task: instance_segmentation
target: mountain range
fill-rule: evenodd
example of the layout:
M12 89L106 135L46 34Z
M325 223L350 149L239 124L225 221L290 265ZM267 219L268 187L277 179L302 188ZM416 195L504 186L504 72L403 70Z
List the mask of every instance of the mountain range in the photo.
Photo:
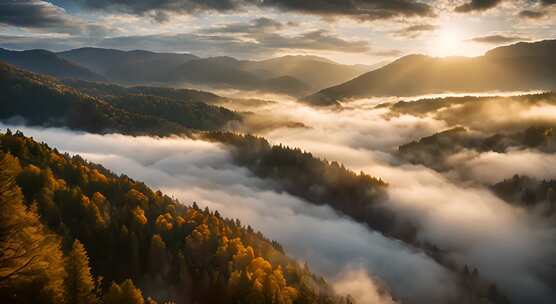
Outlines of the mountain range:
M30 70L34 72L60 78L74 78L92 81L103 81L105 78L87 68L71 62L50 51L42 50L12 51L0 48L0 60L11 64L23 69Z
M409 55L401 58L381 68L371 71L342 84L325 89L304 98L302 100L313 105L334 105L341 101L347 101L351 99L384 96L411 96L442 93L468 93L492 91L556 90L556 40L545 40L531 43L522 42L512 45L496 48L479 57L455 57L439 58L422 55Z
M243 60L223 56L219 57L201 58L191 54L159 53L141 50L126 51L87 47L56 53L44 50L14 51L0 49L0 59L15 66L35 72L61 78L72 78L91 81L107 81L125 85L141 85L152 84L177 87L188 86L211 88L235 89L276 93L299 97L315 92L321 89L347 81L371 69L371 67L363 65L342 65L321 57L311 56L285 56L261 61Z

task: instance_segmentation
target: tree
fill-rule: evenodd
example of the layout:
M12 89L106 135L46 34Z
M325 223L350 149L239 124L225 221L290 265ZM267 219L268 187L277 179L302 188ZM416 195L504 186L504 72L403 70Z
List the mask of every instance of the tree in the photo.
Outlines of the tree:
M159 234L155 234L152 238L151 241L149 253L149 257L150 259L149 264L151 275L155 276L157 273L162 275L166 274L168 270L167 267L167 260L166 245L164 241Z
M105 295L104 300L104 304L143 304L144 300L140 289L136 288L131 279L127 279L120 285L113 282L107 293Z
M75 240L73 244L72 249L66 259L66 269L67 273L66 284L66 291L68 303L83 304L91 304L99 302L94 293L94 289L95 287L93 278L90 272L89 261L86 251L83 245L79 240Z
M121 284L122 294L122 304L142 304L145 302L144 301L141 290L138 288L136 288L131 279L127 279Z
M42 225L36 212L36 207L29 209L25 206L23 196L20 189L15 182L15 178L21 170L18 159L9 154L4 154L0 160L0 212L0 298L10 303L32 302L37 303L64 303L64 288L63 283L65 275L62 253L60 249L60 239L51 233Z

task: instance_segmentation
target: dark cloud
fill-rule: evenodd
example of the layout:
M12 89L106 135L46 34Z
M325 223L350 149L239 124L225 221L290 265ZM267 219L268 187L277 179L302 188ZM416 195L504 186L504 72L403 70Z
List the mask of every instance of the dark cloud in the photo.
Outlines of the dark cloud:
M6 1L0 1L0 24L19 27L28 28L40 31L46 31L54 33L63 33L102 36L108 34L108 29L101 25L89 24L71 17L60 7L46 1L34 0L10 0Z
M502 44L515 42L522 41L530 41L531 39L526 37L512 36L494 35L490 35L488 36L476 37L469 40L474 42L488 44Z
M542 18L546 16L546 13L541 11L525 10L524 10L519 13L519 17L523 18L534 19L538 19Z
M464 4L457 7L456 7L455 11L457 12L464 13L478 11L485 11L495 7L500 4L503 0L472 0L469 2Z
M435 15L432 8L427 4L421 2L409 0L362 0L340 1L316 0L309 1L287 0L266 0L261 2L263 6L274 7L284 10L331 17L340 16L345 16L363 20L386 19L396 17L413 17L417 16L426 17L430 17Z
M69 22L64 15L64 11L60 8L45 1L31 0L10 0L6 1L0 1L0 23L13 26L37 28L49 28L54 27L67 26Z
M115 10L142 15L154 15L159 20L165 20L168 13L191 13L201 11L217 11L221 12L242 10L247 6L256 6L266 8L276 8L283 11L296 12L327 17L349 17L362 20L386 19L396 17L429 17L435 15L431 6L424 3L412 0L353 0L347 1L337 0L333 1L323 0L300 1L296 0L239 0L163 0L159 1L143 0L136 1L126 0L77 0L81 5L94 9Z
M428 32L435 31L438 27L437 25L427 24L419 24L417 25L409 26L401 29L394 32L393 33L395 36L407 38L415 38L426 32Z

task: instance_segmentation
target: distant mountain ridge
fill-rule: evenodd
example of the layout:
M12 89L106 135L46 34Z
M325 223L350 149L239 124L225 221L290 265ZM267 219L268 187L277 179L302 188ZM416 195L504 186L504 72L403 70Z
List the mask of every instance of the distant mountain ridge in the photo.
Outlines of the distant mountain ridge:
M132 84L144 82L154 81L163 77L168 71L189 61L200 58L190 54L158 53L140 50L126 51L98 48L87 47L56 53L62 58L85 67L102 75L112 81L128 84Z
M4 61L17 67L38 73L64 79L65 78L72 78L93 81L101 81L105 78L86 68L59 57L55 53L48 51L42 50L13 51L0 48L0 60Z
M523 42L512 45L496 48L488 52L484 56L472 58L460 57L437 58L423 55L409 55L401 58L379 69L367 73L345 83L325 89L304 98L301 100L314 105L333 105L341 101L346 101L351 99L380 96L410 96L450 92L455 93L468 93L490 91L547 90L556 90L556 40L546 40L527 44Z
M90 47L85 47L56 53L45 50L13 51L0 49L0 60L30 71L63 79L74 79L90 81L102 81L134 86L141 85L171 86L176 87L191 86L201 88L233 89L283 94L298 97L305 96L324 88L344 82L370 70L371 66L359 65L342 65L325 58L308 55L289 55L260 61L240 60L226 56L201 58L191 54L167 53L160 53L142 50L127 51Z
M226 56L202 58L189 54L157 53L145 51L125 51L97 48L81 48L58 53L60 57L85 67L102 75L108 79L120 83L133 85L154 83L159 84L167 84L175 86L189 84L221 88L261 91L284 94L298 97L306 95L326 87L340 83L353 78L369 70L370 67L359 65L342 65L327 59L315 56L295 56L291 55L259 61L241 60Z

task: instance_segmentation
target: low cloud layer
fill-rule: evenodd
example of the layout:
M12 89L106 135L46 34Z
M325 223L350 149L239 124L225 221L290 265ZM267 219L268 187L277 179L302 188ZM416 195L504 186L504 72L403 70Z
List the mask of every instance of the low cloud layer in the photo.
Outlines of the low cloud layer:
M556 168L556 156L532 150L522 150L518 151L512 151L505 153L489 152L483 153L479 153L472 151L464 151L450 157L447 163L456 170L458 175L463 179L472 180L487 184L494 184L510 178L516 175L524 175L542 180L556 179L556 173L552 168Z
M385 109L374 109L376 103L389 100L360 100L352 106L339 112L325 109L314 109L302 106L293 107L270 105L264 111L302 122L310 128L276 130L263 134L274 142L279 142L305 149L330 160L338 160L354 170L380 177L389 182L390 207L399 215L418 224L421 238L449 251L454 259L460 263L479 268L482 276L497 283L498 287L516 303L549 303L556 295L545 278L550 277L552 270L538 265L552 265L551 258L556 252L556 234L555 227L537 216L511 206L497 197L489 190L480 186L470 186L452 178L424 167L405 164L394 156L397 146L445 129L444 123L428 117L419 118L407 115L394 118L385 118ZM491 181L514 173L530 173L534 176L549 176L549 170L539 170L543 164L549 169L554 157L529 151L502 155L479 154L477 159L457 162L458 166L478 180ZM525 121L546 121L552 112L534 107L530 109L513 105L516 112L503 121L496 121L489 127L504 125L525 117ZM488 107L488 113L494 113L494 108Z
M245 169L232 165L229 153L221 145L181 138L161 139L115 135L104 136L53 129L20 128L25 134L66 152L79 154L88 160L102 164L117 173L123 173L177 198L188 205L195 200L201 206L207 206L218 211L225 216L237 218L283 244L287 251L301 261L308 261L313 271L325 275L338 291L350 293L364 304L366 300L381 301L376 303L390 304L394 302L389 294L390 289L403 303L420 303L443 302L452 297L455 292L451 274L425 255L387 238L345 218L339 216L328 207L314 206L288 194L275 191L272 182L255 178ZM360 280L358 285L348 281L354 276ZM441 283L444 288L437 288Z
M119 173L125 173L188 203L194 201L217 210L226 216L236 217L282 243L289 253L301 260L308 260L313 270L327 276L337 290L350 293L362 300L409 303L446 303L457 294L452 273L421 253L337 214L327 207L310 205L296 197L277 191L272 182L254 177L245 169L232 165L231 154L221 145L181 138L161 139L115 135L102 136L57 130L43 130L24 128L25 133L64 151L78 153ZM511 206L480 185L470 185L424 167L406 164L395 156L396 147L447 128L446 123L432 118L407 115L392 117L385 115L388 110L374 108L378 103L393 100L386 98L355 101L342 110L316 109L280 99L275 103L244 108L258 115L302 123L304 128L263 129L262 134L274 143L282 143L308 150L321 157L342 162L349 168L383 178L389 183L387 206L401 218L416 224L419 239L437 245L459 264L478 268L482 277L494 282L515 303L550 303L556 295L549 282L553 275L553 257L556 252L556 235L555 226L533 213ZM555 162L551 157L538 159L539 153L524 151L501 155L489 153L469 156L455 164L475 179L488 182L515 173L542 173L537 167ZM520 111L509 119L528 117L547 120L552 112L512 107ZM391 299L388 290L397 297Z

